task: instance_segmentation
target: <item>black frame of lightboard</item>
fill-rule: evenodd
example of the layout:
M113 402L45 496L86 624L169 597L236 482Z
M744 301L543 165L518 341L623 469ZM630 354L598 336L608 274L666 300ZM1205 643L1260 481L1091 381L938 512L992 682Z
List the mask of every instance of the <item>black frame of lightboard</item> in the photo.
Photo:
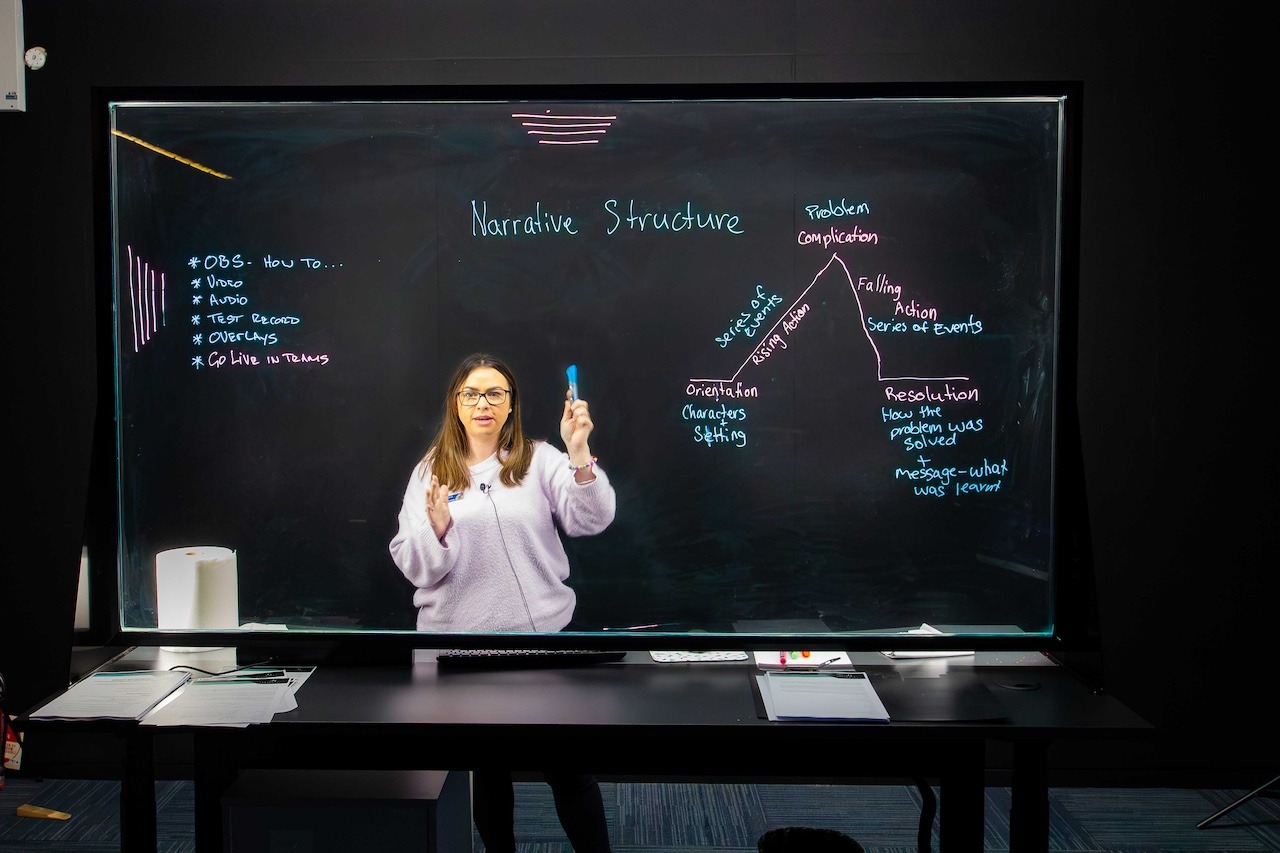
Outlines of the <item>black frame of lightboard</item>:
M421 648L495 648L660 650L779 649L878 651L887 648L911 651L1034 651L1057 655L1091 654L1098 648L1096 596L1076 404L1082 91L1081 81L835 83L829 84L503 85L455 86L103 87L92 90L94 252L98 382L96 421L85 534L90 570L90 628L77 633L77 643L128 646L234 646L252 656L265 649L288 656L360 662L399 660ZM1028 635L816 634L618 634L584 633L426 635L414 631L316 630L281 632L235 631L170 631L122 628L118 569L116 424L114 411L115 357L112 335L114 308L109 104L116 101L213 101L464 100L588 99L592 100L760 98L804 98L1061 97L1064 105L1058 320L1056 343L1055 464L1053 479L1053 633Z

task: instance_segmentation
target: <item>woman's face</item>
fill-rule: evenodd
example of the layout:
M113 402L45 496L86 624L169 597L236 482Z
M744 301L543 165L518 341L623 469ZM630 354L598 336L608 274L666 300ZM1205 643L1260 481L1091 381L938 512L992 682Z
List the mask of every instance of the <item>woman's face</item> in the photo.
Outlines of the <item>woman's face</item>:
M503 374L491 367L481 367L472 371L464 382L460 394L455 396L455 407L464 430L471 442L491 443L496 441L511 412L512 400L509 386ZM506 392L504 402L497 404L491 403L483 394L494 390ZM462 399L466 392L478 392L479 396L474 405L464 405Z

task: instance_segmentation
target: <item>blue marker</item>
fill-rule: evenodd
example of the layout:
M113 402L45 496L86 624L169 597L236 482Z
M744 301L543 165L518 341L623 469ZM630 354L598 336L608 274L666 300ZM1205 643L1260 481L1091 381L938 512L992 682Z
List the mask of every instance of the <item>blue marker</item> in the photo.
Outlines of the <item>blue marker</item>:
M566 375L569 387L571 401L577 401L578 397L578 374L576 364L570 364L566 370Z
M447 502L453 502L461 498L463 494L462 492L458 492L454 493L450 493L447 498Z

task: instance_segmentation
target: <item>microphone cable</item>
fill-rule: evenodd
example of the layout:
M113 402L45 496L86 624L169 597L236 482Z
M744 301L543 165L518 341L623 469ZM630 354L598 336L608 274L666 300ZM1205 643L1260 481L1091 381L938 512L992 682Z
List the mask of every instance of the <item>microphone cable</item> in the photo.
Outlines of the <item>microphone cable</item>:
M497 509L496 504L492 496L493 486L489 483L481 483L478 488L489 500L492 508L503 549L510 570L514 579L528 620L532 631L536 633L537 629L521 581L512 561L500 518Z

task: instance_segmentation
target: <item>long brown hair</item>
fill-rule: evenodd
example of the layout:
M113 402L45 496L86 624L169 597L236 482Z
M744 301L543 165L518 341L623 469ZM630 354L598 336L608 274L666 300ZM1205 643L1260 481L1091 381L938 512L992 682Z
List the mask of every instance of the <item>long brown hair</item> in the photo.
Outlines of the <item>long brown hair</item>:
M514 374L508 366L496 357L485 353L474 353L461 360L447 387L440 430L419 463L438 478L440 483L452 489L462 489L470 484L471 478L467 460L469 441L460 419L457 395L473 370L483 367L493 368L503 375L508 383L510 411L499 436L499 457L502 463L500 481L508 486L518 485L527 474L532 458L532 441L524 435L520 399Z

